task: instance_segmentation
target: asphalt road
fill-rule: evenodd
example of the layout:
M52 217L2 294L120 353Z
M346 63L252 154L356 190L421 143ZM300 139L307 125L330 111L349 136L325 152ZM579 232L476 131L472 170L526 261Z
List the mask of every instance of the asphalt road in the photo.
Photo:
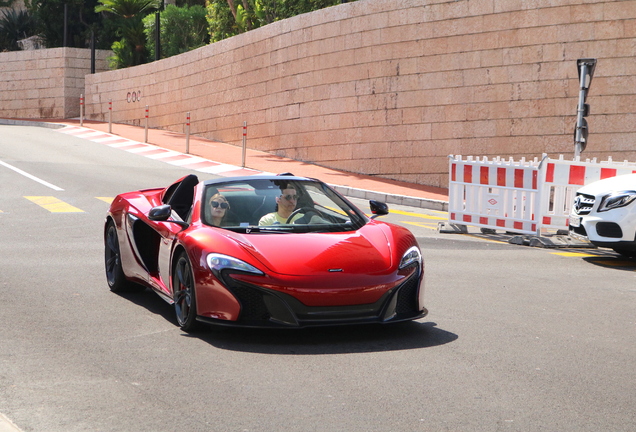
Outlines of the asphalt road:
M102 227L108 199L123 191L166 185L189 171L47 129L0 125L0 412L24 431L541 431L636 431L636 263L619 259L613 252L549 250L505 244L491 236L438 234L434 229L440 213L399 207L386 219L410 227L416 235L425 255L428 318L406 324L283 331L212 328L194 336L182 333L176 325L172 308L150 292L123 296L110 293L104 277Z

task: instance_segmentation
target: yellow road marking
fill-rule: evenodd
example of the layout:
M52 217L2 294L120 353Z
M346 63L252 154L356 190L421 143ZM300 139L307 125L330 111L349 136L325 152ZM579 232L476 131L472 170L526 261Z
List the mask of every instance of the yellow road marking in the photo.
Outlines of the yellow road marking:
M487 238L482 235L468 233L466 234L461 234L467 236L490 242L499 243L509 244L509 242L504 240L493 239Z
M109 204L111 204L114 199L113 197L96 197L96 198Z
M595 257L599 255L597 255L584 253L572 252L551 252L551 254L567 257Z
M419 222L401 221L401 223L413 225L420 227L429 228L427 229L437 230L437 224L433 222L429 223Z
M83 212L83 210L79 209L56 198L51 196L24 196L29 200L38 205L51 212L60 212L64 213L77 212Z
M402 211L398 210L390 210L390 214L397 214L407 216L417 217L426 219L439 220L446 220L449 218L447 217L443 217L427 215L418 213Z

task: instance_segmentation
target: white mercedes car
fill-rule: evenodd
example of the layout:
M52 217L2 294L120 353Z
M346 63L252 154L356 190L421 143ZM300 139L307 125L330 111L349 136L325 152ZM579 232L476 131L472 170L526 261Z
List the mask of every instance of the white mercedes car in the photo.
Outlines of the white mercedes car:
M623 255L631 257L636 256L636 174L627 174L597 181L583 187L577 191L576 196L569 219L570 236L581 238L585 238L598 247L607 247Z

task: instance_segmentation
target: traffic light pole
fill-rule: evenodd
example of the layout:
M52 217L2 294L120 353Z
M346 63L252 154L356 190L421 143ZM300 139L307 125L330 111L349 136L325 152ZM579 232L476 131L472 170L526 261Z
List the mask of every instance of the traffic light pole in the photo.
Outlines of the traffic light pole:
M597 59L578 59L577 64L579 79L579 100L577 110L577 118L574 133L574 153L575 159L580 157L581 152L585 150L587 144L588 134L588 125L585 118L589 115L590 109L589 104L585 103L593 76Z

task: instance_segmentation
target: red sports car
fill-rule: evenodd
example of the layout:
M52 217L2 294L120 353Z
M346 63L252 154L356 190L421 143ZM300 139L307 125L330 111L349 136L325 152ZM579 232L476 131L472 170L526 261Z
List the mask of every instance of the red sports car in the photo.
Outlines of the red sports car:
M371 219L333 189L318 180L287 175L226 178L200 182L195 175L188 175L166 188L150 189L121 194L114 199L107 214L104 231L106 276L110 290L117 292L150 288L175 307L177 322L184 331L194 330L200 323L225 324L256 327L297 327L369 323L389 323L422 318L428 313L423 303L424 263L416 240L408 229ZM371 200L371 210L376 216L388 214L388 206Z

